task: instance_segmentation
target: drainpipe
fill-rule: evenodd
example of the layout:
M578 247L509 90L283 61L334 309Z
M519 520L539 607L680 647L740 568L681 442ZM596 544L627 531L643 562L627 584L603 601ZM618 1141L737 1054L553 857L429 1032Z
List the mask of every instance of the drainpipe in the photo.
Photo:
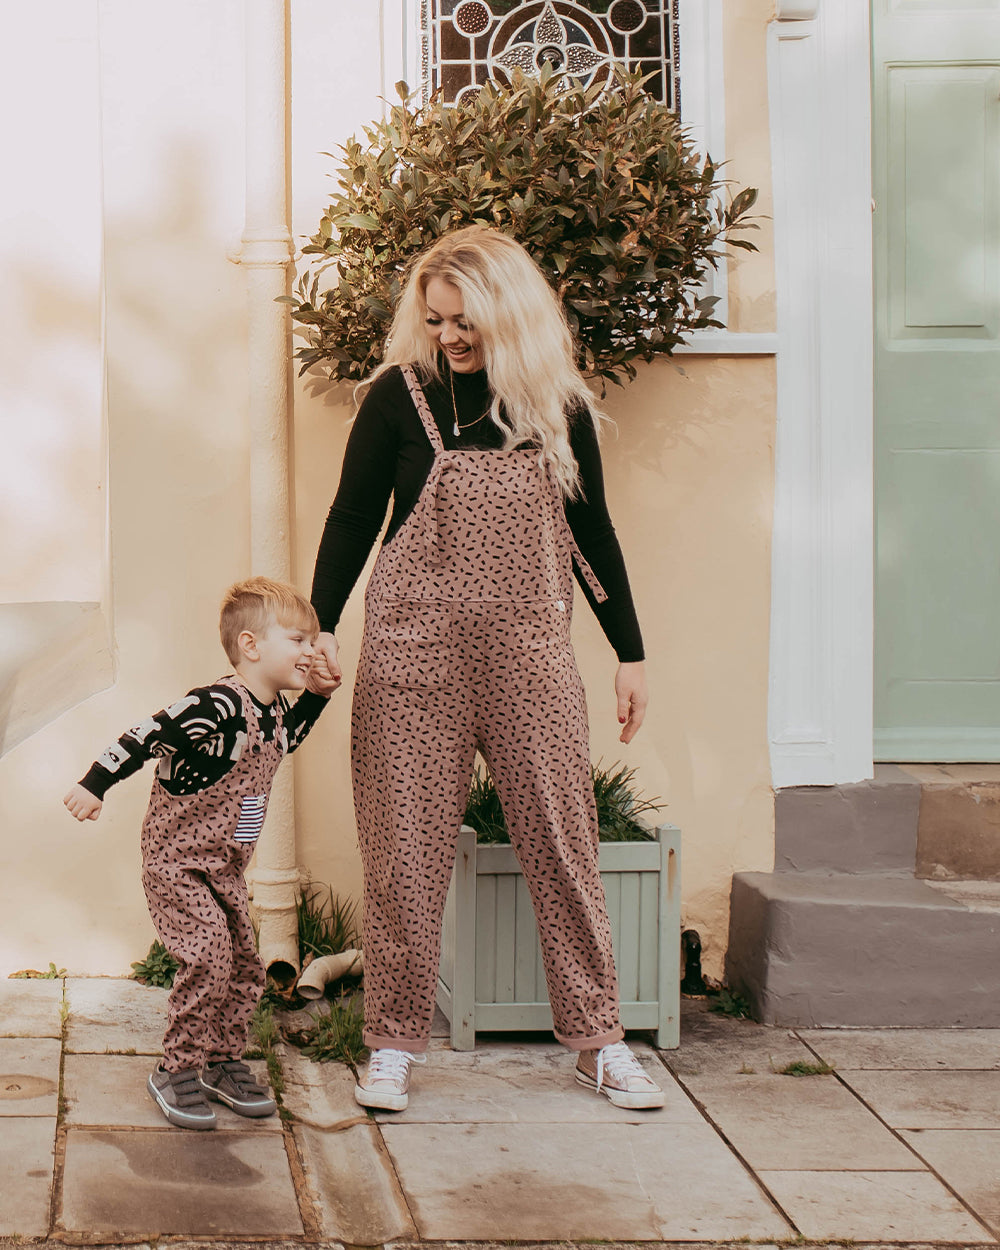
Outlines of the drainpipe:
M245 0L246 71L246 170L245 223L239 260L246 273L248 315L250 454L251 565L253 573L288 582L291 570L289 472L289 397L286 306L274 301L287 293L287 272L294 253L287 219L286 170L286 0ZM296 903L300 881L296 855L292 766L286 764L276 775L266 822L248 878L259 929L260 955L272 976L281 984L293 982L299 971Z

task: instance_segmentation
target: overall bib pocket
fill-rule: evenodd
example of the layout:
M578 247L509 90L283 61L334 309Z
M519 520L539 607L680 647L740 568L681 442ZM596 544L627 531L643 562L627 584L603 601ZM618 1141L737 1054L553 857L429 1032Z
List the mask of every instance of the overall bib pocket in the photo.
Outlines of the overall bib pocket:
M266 812L267 795L244 796L240 801L240 812L233 838L235 842L243 844L254 844L261 833Z

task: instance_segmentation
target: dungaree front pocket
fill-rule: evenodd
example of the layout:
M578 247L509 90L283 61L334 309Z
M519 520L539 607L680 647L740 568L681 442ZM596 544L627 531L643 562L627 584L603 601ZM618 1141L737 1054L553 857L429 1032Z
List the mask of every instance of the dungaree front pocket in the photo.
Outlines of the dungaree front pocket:
M449 655L451 647L451 613L447 608L433 603L406 601L383 602L369 618L366 628L368 636L368 678L375 684L410 689L439 689L445 687L449 678Z

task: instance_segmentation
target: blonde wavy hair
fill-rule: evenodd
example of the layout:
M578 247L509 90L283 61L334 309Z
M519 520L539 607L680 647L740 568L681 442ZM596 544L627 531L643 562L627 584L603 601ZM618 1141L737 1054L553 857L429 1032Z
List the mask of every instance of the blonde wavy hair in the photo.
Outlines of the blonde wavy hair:
M426 331L426 288L437 277L460 290L467 324L479 334L488 378L494 396L490 416L505 436L505 448L529 442L539 448L541 463L547 464L565 497L574 498L579 492L579 471L569 443L567 412L584 408L597 426L602 416L574 359L573 341L560 301L527 251L509 236L483 226L470 226L441 237L415 260L400 297L381 366L355 392L363 392L385 369L410 363L416 366L424 379L440 379L438 348Z

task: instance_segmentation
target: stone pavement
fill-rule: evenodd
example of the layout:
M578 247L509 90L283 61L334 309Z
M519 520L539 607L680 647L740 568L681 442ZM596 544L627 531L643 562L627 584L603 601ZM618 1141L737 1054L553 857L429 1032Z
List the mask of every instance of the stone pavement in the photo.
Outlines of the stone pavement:
M353 1075L342 1065L314 1065L289 1046L282 1051L287 1118L247 1121L219 1108L219 1131L196 1134L168 1126L144 1090L163 1029L166 994L125 979L0 980L0 1237L74 1244L184 1243L301 1245L323 1243L416 1250L423 1244L604 1242L685 1245L878 1243L995 1245L1000 1233L1000 1030L783 1030L707 1014L702 1003L686 1003L680 1050L659 1054L638 1040L636 1048L668 1093L663 1111L626 1112L574 1084L571 1056L543 1037L480 1038L476 1052L451 1052L442 1028L425 1067L416 1069L408 1111L369 1117L352 1101ZM836 1069L828 1075L783 1076L786 1065L824 1063Z

